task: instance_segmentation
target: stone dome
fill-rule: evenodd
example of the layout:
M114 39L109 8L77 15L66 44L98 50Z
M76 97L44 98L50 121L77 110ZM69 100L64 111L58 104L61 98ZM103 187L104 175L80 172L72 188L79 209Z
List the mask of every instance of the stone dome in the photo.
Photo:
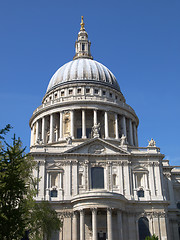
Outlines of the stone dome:
M57 87L63 84L69 83L74 81L83 82L96 82L100 84L109 86L119 91L120 91L120 88L118 83L115 77L111 71L106 67L102 64L94 60L87 58L78 58L65 64L57 70L51 79L48 86L47 91L48 92L52 89Z

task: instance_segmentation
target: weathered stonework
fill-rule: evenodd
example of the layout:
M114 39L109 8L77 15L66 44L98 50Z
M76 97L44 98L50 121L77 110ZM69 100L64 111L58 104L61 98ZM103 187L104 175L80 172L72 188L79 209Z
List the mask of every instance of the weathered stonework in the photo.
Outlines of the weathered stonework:
M170 166L168 160L164 160L164 156L156 145L155 141L151 139L147 147L139 147L137 131L139 120L134 110L127 104L114 75L103 65L93 60L90 51L90 43L82 22L76 45L76 54L73 61L66 64L55 73L51 80L41 105L34 112L30 120L31 134L31 153L37 163L37 168L34 172L34 176L41 178L38 188L37 201L48 200L56 211L63 224L61 231L53 234L52 240L132 240L143 239L139 226L141 220L148 225L150 235L154 233L162 240L179 240L180 210L180 168Z

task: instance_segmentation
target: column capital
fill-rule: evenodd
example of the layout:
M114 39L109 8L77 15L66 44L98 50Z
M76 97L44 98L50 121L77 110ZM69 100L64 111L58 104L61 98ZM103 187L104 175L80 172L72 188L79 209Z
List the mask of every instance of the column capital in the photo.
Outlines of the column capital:
M109 213L113 213L111 212L115 209L110 207L108 209L107 207L107 212Z
M84 214L84 209L81 209L79 210L80 214Z
M93 213L97 213L97 208L90 208L92 212Z
M77 217L78 213L78 211L76 210L74 211L73 212L73 216L76 217Z

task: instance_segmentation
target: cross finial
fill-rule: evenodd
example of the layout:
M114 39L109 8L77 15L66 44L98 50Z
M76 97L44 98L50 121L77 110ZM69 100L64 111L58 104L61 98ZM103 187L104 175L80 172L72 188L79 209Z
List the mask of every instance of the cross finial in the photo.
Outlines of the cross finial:
M85 30L84 25L85 25L84 22L83 18L85 17L81 16L81 24L80 22L81 27L80 31L81 31Z

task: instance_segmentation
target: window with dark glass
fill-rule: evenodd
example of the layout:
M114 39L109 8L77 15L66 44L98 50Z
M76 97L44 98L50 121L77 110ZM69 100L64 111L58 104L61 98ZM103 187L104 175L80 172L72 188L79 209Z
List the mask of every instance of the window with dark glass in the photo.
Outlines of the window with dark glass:
M92 128L86 128L86 134L87 138L91 138L91 134Z
M85 49L85 44L82 44L82 51L86 50Z
M152 236L150 235L149 226L149 222L147 218L145 217L141 217L138 221L139 236L139 240L146 240L144 239L148 236Z
M144 189L143 191L142 189L137 192L138 197L144 197Z
M64 96L64 91L61 91L61 96Z
M94 92L96 94L98 94L99 90L98 92L98 89L95 89Z
M83 176L81 172L79 175L79 185L82 185L82 178Z
M112 99L112 93L111 93L109 95Z
M81 89L79 87L77 90L78 95L79 94L81 93Z
M77 128L77 138L81 138L82 136L82 128Z
M57 190L51 190L51 197L57 197Z
M86 88L86 93L90 93L90 88Z
M100 167L95 167L91 168L91 188L96 189L103 189L104 187L104 168Z
M113 186L116 186L116 174L113 174Z
M73 92L73 90L71 89L69 89L69 94L70 96Z
M106 95L106 91L103 91L103 95Z

